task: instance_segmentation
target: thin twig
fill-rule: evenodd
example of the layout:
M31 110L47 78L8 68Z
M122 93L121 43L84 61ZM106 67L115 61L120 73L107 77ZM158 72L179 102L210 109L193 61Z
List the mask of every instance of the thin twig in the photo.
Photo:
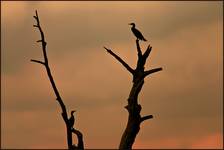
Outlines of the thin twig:
M32 59L30 61L32 62L39 63L43 65L45 65L45 63L41 61Z

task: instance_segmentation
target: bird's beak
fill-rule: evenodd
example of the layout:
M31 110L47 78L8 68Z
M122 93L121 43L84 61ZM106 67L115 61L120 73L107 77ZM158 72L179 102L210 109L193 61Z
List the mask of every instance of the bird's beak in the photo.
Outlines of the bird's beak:
M132 25L130 22L128 25Z

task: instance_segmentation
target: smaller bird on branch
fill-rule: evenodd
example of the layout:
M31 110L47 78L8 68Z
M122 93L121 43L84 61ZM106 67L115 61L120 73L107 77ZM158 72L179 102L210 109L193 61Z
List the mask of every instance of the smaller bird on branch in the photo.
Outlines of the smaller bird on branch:
M131 23L128 25L132 25L131 29L133 33L137 38L137 39L145 41L147 41L143 36L141 32L135 28L135 23Z
M75 119L73 113L77 111L74 110L72 111L71 112L71 117L69 119L69 123L71 128L73 128L75 121Z

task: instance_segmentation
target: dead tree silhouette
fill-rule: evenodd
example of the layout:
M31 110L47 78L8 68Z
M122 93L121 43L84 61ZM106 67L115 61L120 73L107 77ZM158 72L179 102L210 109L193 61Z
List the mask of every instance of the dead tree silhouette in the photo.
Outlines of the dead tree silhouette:
M137 38L136 41L138 57L136 69L133 69L123 60L111 50L105 47L104 47L107 51L110 54L118 61L130 72L133 77L133 83L128 99L128 105L124 107L128 110L129 115L127 125L120 142L119 149L123 150L128 149L132 149L132 146L138 133L140 129L140 124L145 120L153 118L153 116L151 115L147 115L142 117L140 113L142 108L140 104L138 104L138 95L140 92L144 83L144 78L149 75L151 74L162 70L162 68L156 68L149 70L145 71L145 67L144 66L149 55L152 49L153 48L149 45L143 55Z
M45 68L50 81L51 85L56 96L56 101L58 101L62 111L62 116L64 121L66 125L67 137L67 141L68 149L73 150L77 149L82 150L84 149L83 136L81 132L73 127L74 124L71 124L68 116L66 108L57 88L52 75L48 61L47 53L46 48L47 43L45 40L44 33L40 25L40 23L37 11L34 13L36 13L35 16L33 16L35 19L37 24L33 26L39 30L41 37L41 39L37 41L39 44L39 41L42 45L42 49L43 53L44 61L37 60L31 59L32 62L38 63L44 66ZM73 143L72 137L72 133L74 133L77 137L78 141L77 145Z

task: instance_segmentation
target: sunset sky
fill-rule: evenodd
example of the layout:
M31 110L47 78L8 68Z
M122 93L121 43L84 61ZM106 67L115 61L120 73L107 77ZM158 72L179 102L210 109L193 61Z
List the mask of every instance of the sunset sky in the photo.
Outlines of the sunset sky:
M47 51L51 70L60 93L69 112L73 109L77 110L75 126L84 134L85 148L118 148L122 133L126 126L128 114L124 107L127 103L127 99L132 85L132 77L114 58L105 51L104 46L111 49L135 69L137 57L135 38L130 29L129 23L134 22L136 26L143 34L148 41L139 43L144 51L149 44L153 47L146 65L146 69L162 67L163 71L153 74L145 79L145 83L139 97L139 102L142 106L142 115L152 114L154 118L143 123L140 131L135 141L134 148L177 148L181 149L200 148L223 148L223 141L223 19L223 2L219 1L213 2L200 1L194 2L156 1L145 1L141 2L133 1L113 2L109 1L83 2L74 1L70 2L44 2L32 1L9 2L3 1L1 5L1 148L67 148L65 125L61 116L61 111L49 82L45 69L42 65L30 62L30 59L36 59L43 60L41 45L35 42L40 39L39 31L32 26L36 23L33 17L37 9L47 43Z

